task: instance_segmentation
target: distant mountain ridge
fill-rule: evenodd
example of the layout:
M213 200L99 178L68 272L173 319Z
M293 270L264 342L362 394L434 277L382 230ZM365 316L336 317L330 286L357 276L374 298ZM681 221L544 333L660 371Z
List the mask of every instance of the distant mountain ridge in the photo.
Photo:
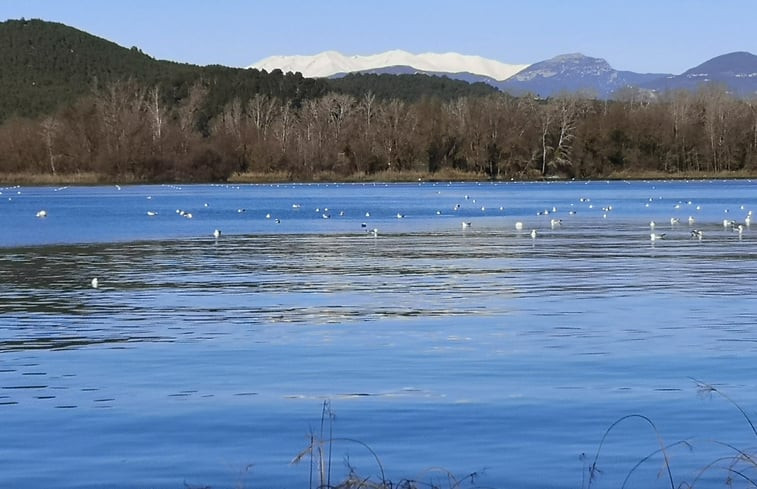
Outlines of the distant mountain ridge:
M528 66L524 64L508 64L478 56L463 55L456 53L432 53L414 54L400 50L393 50L373 55L363 56L359 55L347 56L335 51L327 51L311 56L271 56L249 66L249 68L264 69L268 71L279 68L283 71L301 72L305 77L325 78L340 74L370 71L378 69L402 66L412 67L420 72L453 73L471 73L488 77L494 80L505 80Z
M736 95L744 97L757 95L757 55L746 52L733 52L713 58L678 75L671 75L647 82L640 87L660 92L677 89L695 89L703 83L717 83L727 86L729 90Z
M475 56L465 56L452 53L415 55L399 50L368 56L344 56L334 50L312 56L272 56L251 66L260 69L300 72L305 76L338 78L350 73L389 74L421 74L446 77L471 83L483 82L514 95L533 94L545 98L562 92L579 93L600 98L609 98L622 89L632 87L654 94L677 89L693 90L705 83L720 83L736 96L757 96L757 56L747 52L735 52L713 58L679 75L664 73L640 73L614 69L606 60L577 53L564 54L528 65L507 64Z

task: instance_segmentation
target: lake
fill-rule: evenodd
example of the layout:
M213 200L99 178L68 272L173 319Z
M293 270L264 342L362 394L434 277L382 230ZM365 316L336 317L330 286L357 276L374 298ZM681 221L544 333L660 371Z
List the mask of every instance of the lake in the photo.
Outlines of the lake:
M460 486L542 488L621 487L661 487L696 482L698 486L747 485L755 466L732 459L757 443L747 418L755 420L757 396L757 235L748 224L757 203L757 183L745 181L212 185L60 187L4 187L0 191L0 481L5 488L309 488L310 458L290 464L314 436L330 437L332 484L342 479L350 467L373 482L415 480L449 489ZM588 470L599 450L598 471L590 483ZM321 422L325 402L329 403L334 421ZM665 445L670 474L659 451ZM694 379L716 388L700 390Z

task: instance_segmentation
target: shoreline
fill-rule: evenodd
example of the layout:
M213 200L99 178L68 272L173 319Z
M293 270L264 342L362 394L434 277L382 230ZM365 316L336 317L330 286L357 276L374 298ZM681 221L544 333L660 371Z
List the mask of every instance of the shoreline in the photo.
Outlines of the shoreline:
M362 174L340 175L332 173L317 174L308 179L294 178L282 172L268 173L236 173L225 181L154 181L131 178L115 179L109 176L95 173L64 174L0 173L0 186L48 186L71 185L77 186L118 185L196 184L224 183L235 184L278 184L301 183L399 183L432 182L565 182L573 180L586 181L607 181L682 180L742 180L757 179L757 172L741 171L719 172L691 172L667 173L648 171L631 174L624 172L591 178L573 179L560 177L506 178L490 178L483 174L450 170L434 173L406 171L399 172L387 171L370 174Z

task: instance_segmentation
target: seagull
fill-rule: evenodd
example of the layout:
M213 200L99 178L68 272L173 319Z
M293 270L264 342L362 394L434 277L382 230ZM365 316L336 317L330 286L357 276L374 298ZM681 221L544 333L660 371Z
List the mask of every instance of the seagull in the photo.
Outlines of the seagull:
M522 230L523 228L523 223L519 221L515 223L515 229L518 230Z
M654 229L656 225L655 221L650 221L649 226L652 229Z
M97 289L99 286L99 281L97 277L91 279L91 287Z
M147 211L147 216L153 217L154 216L158 214L156 211Z
M401 219L405 217L405 215L401 213L397 213L396 215L397 219Z
M697 239L702 240L703 236L703 232L702 231L698 229L695 229L691 231L691 238L693 239Z
M222 234L220 230L219 229L215 229L213 232L213 236L217 239L220 238L221 234Z
M465 221L461 223L462 225L462 229L466 229L470 227L471 226L471 222L465 222Z
M679 224L680 220L681 219L677 218L673 217L674 218L670 218L670 222L671 226Z
M377 228L373 228L371 232L371 233L373 237L377 237L378 235L379 230Z
M688 219L688 223L689 225L693 225L695 222L695 218L693 216L689 216Z
M45 210L41 210L36 213L36 217L40 218L44 218L47 217L47 213Z
M653 241L660 240L664 238L665 236L664 232L663 234L650 233L650 240Z
M552 228L558 227L562 224L562 220L560 219L551 219L550 223Z
M243 208L240 208L236 210L238 211L236 212L241 213L243 213L247 210Z
M537 231L534 229L533 228L530 234L531 238L534 239L537 237Z

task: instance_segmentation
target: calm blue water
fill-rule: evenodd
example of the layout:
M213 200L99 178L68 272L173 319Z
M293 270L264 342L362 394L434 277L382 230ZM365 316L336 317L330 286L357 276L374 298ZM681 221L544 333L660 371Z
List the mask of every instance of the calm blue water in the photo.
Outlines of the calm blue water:
M708 182L611 182L189 186L17 187L0 191L0 486L40 488L126 488L241 487L298 489L309 487L310 462L289 463L320 432L322 403L329 399L333 412L332 483L342 479L348 462L362 476L378 482L380 469L363 442L376 453L389 480L416 479L452 488L445 469L470 487L469 474L483 487L558 488L588 487L588 472L606 428L625 415L641 414L656 424L657 434L643 418L628 418L611 431L598 457L599 474L590 487L618 487L637 462L653 455L630 475L627 487L671 487L660 455L653 453L666 443L674 484L696 482L699 487L722 487L730 473L736 487L747 485L724 461L696 475L719 458L739 455L721 442L749 451L757 438L738 409L717 392L703 397L691 377L711 383L757 421L757 235L744 220L757 205L757 184L749 181ZM651 242L649 222L653 220L664 239ZM734 469L754 477L754 467L741 463ZM723 225L724 218L743 225L741 233ZM702 239L691 239L691 229L702 230Z

